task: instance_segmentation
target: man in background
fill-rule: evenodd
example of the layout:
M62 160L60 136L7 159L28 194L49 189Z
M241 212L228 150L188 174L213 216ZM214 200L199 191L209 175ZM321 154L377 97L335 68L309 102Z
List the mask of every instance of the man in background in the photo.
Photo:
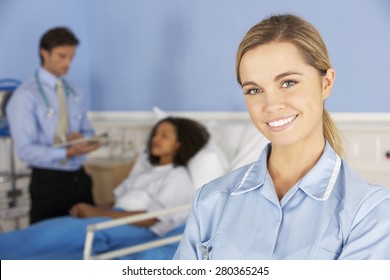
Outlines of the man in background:
M82 165L86 154L99 148L100 144L96 142L80 141L75 144L69 144L68 142L76 139L81 140L86 137L94 135L94 131L90 122L87 118L87 112L84 101L84 96L78 87L63 77L69 70L79 42L75 35L66 27L59 27L48 30L41 38L39 48L41 67L35 71L34 76L24 82L16 89L7 105L6 111L12 137L18 157L33 169L29 188L31 200L30 223L34 223L44 219L68 214L70 207L79 202L93 203L92 190L92 180L85 172Z

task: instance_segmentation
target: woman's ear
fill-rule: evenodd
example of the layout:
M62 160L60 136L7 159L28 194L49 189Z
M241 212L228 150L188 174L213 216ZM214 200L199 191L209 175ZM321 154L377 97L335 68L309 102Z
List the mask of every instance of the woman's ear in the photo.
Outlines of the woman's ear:
M322 78L323 99L324 100L329 97L330 94L333 87L333 85L335 77L335 70L331 68L330 67L327 71L327 73Z

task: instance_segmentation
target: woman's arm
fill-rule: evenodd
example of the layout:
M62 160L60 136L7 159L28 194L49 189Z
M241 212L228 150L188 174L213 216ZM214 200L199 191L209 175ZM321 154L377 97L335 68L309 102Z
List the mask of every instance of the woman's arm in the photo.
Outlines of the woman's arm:
M119 218L125 217L138 214L147 213L143 210L137 211L117 211L110 209L101 207L97 207L86 203L78 203L71 208L70 213L72 216L81 218L92 217L109 217L114 219ZM147 227L152 226L159 221L157 218L149 219L131 224L142 227Z

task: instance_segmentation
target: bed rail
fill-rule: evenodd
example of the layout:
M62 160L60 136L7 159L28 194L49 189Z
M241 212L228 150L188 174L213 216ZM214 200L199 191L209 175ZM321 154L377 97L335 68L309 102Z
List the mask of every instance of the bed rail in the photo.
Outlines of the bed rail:
M154 248L170 244L177 242L181 240L182 234L160 239L156 241L147 242L139 245L135 245L96 255L91 256L94 236L94 234L96 231L119 226L134 223L145 220L179 212L191 209L191 204L187 204L182 206L146 213L125 217L99 223L94 224L87 227L83 258L86 260L99 259L111 259Z

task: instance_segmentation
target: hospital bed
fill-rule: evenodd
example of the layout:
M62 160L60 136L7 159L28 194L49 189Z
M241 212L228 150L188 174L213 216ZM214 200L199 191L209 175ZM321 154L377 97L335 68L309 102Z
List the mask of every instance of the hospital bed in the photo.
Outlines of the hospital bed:
M168 215L177 211L188 211L191 205L183 205L182 207L171 209L166 209L160 212L149 213L114 220L102 217L96 219L94 223L85 223L83 234L76 234L72 228L71 217L65 219L64 223L68 222L67 232L63 231L64 226L50 224L46 225L44 231L37 230L23 240L44 242L54 240L49 246L42 249L36 246L37 251L32 250L24 254L18 252L13 259L131 259L171 259L175 252L184 229L184 224L174 229L162 236L150 235L144 238L135 239L127 228L136 228L127 226L146 217L158 217L162 215ZM264 146L267 142L246 118L244 122L233 122L232 127L222 126L213 121L203 122L210 132L211 136L209 143L192 158L188 165L189 171L195 186L199 187L211 180L222 175L231 170L255 160ZM139 143L146 143L146 139L155 120L151 120L141 125L126 124L126 128L132 137L138 137ZM73 244L77 242L77 246L67 246L61 238L64 234L72 237ZM113 126L109 123L108 127L97 126L97 134L105 130L111 135L115 135L115 131L107 130ZM102 154L96 154L95 159L102 158ZM35 224L27 228L34 228L40 226ZM85 219L77 219L80 224ZM235 128L232 134L231 128ZM100 152L105 150L103 146ZM20 246L22 251L24 246Z

